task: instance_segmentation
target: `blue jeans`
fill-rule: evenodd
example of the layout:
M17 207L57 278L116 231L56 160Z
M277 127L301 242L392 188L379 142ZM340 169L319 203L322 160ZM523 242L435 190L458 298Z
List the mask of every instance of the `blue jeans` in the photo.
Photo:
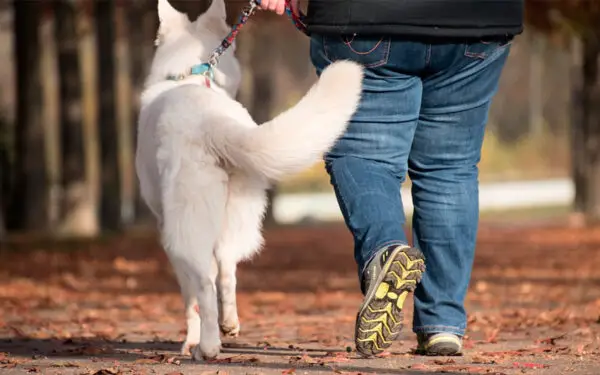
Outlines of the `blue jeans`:
M463 336L466 328L464 301L471 275L479 216L478 189L478 165L491 100L497 90L498 82L510 48L510 41L458 42L431 44L388 37L333 36L313 35L311 42L311 57L319 75L326 66L337 60L354 60L366 67L362 101L345 134L326 156L326 167L346 224L354 236L356 261L360 273L377 252L388 245L408 243L404 230L405 217L399 188L408 174L412 182L414 245L425 254L427 270L415 293L413 331L417 333L448 332Z

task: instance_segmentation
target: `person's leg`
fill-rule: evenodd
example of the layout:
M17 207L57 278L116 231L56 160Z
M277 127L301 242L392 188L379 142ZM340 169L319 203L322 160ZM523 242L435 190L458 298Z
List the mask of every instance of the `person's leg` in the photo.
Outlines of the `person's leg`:
M390 38L352 38L315 36L311 44L311 56L318 74L333 61L343 59L356 61L366 66L362 101L346 132L326 156L326 167L345 221L354 238L355 246L354 252L361 280L361 289L366 296L357 318L356 335L357 350L364 354L375 354L387 347L400 331L402 304L408 293L413 290L421 276L423 261L419 252L408 247L404 229L405 218L400 193L400 186L406 175L407 161L419 112L422 88L421 79L411 73L400 73L399 66L403 64L403 71L418 70L423 62L426 51L417 44L396 45ZM423 52L423 59L417 63L418 59L408 60L405 56L406 45L410 45L414 52Z
M510 48L504 43L486 43L443 45L431 45L430 69L434 74L424 78L421 111L409 159L409 175L411 179L414 208L413 229L415 246L422 250L426 259L427 271L415 292L415 300L413 330L420 335L421 347L430 354L457 354L460 350L460 337L464 335L466 327L464 300L469 283L474 256L479 211L478 196L478 165L490 103L497 89L499 78ZM453 335L437 336L427 342L426 338L441 332L456 335L454 344L447 339Z

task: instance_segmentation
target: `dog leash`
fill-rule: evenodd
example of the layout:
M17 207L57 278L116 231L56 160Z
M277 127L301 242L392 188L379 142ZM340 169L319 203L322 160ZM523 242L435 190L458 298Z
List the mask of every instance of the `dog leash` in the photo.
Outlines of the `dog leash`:
M210 56L208 60L208 63L212 69L217 64L220 57L231 45L239 32L260 5L261 0L249 0L249 4L244 8L237 23L233 25L229 34L224 38L219 47L216 48ZM292 10L291 0L285 0L285 12L292 21L297 29L307 35L307 29L304 21L305 17L302 13L297 14Z
M237 23L233 25L228 35L223 39L221 43L211 54L206 63L199 64L192 66L189 72L190 75L204 75L207 79L214 80L214 67L218 64L218 60L234 41L242 27L246 24L248 20L255 12L260 5L261 0L249 0L249 2L242 11ZM286 0L285 5L285 12L294 24L297 29L307 35L307 30L305 22L305 15L298 10L298 15L292 10L291 0ZM177 79L180 77L169 77L169 79Z

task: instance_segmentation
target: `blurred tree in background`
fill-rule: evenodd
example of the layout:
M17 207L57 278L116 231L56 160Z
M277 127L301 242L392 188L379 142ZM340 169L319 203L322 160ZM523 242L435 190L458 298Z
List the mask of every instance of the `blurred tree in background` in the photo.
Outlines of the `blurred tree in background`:
M41 54L39 28L42 17L42 3L31 1L15 1L13 9L14 15L14 53L16 72L16 121L14 129L14 160L12 168L8 168L9 172L2 172L3 175L7 174L9 179L9 186L7 216L6 221L9 228L20 228L26 230L43 230L48 228L48 185L46 175L47 166L44 162L44 130L42 112L42 83L40 69Z
M0 85L0 239L7 230L93 237L103 231L120 231L154 222L138 193L134 165L137 113L139 109L139 97L152 56L158 23L155 0L0 0L0 57ZM600 0L526 0L527 29L524 35L517 38L492 109L482 164L483 179L496 173L499 180L530 178L563 177L563 171L570 171L577 190L573 209L591 222L600 217L600 80L598 69L600 46ZM244 73L239 99L259 124L286 109L300 98L316 78L308 56L308 38L296 30L287 18L260 11L253 16L238 37L237 53ZM331 191L321 164L279 185L276 191ZM170 0L174 7L193 20L209 6L210 0ZM235 23L246 0L227 0L228 22ZM274 223L271 210L266 222Z
M571 139L572 175L575 186L575 194L574 209L585 217L586 221L594 222L600 220L600 73L599 69L600 51L600 1L584 0L527 0L526 5L527 22L536 29L549 35L555 43L571 49L574 55L573 64L572 109Z
M152 58L157 27L156 0L17 0L1 2L0 13L12 15L14 84L14 123L5 115L0 116L0 209L0 236L8 229L12 231L30 231L63 235L94 236L103 231L118 231L153 221L138 193L134 165L137 114L139 109L139 96ZM245 74L240 99L259 123L268 120L279 108L275 93L277 56L272 53L281 44L281 36L297 32L288 21L267 12L260 12L251 19L238 39L238 52ZM210 4L210 0L170 0L173 6L194 21ZM228 21L234 24L247 1L227 1ZM304 90L311 82L307 61L301 67L306 83L293 89ZM283 23L288 30L278 35L272 32L273 27L280 28ZM279 100L279 107L289 105Z

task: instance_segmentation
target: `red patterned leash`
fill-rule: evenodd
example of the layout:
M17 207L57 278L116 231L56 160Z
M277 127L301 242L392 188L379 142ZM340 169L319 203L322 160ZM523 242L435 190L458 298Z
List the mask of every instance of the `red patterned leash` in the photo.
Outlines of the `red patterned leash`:
M294 12L291 4L291 0L286 0L286 4L285 11L288 16L292 21L297 29L306 35L308 34L305 19L306 16L298 9L298 13Z
M250 17L260 5L260 0L249 0L249 4L243 9L241 14L237 23L233 25L229 34L213 52L208 59L208 64L212 70L217 63L220 57L231 45L237 36L242 27L245 25ZM306 25L304 21L305 17L300 11L297 15L292 9L291 0L286 0L286 13L298 30L307 35Z
M207 86L210 86L210 80L214 80L214 68L217 64L219 59L227 49L231 46L240 30L247 22L250 17L260 5L260 0L249 0L249 4L243 9L241 14L237 23L233 25L229 34L223 39L221 43L211 54L208 59L208 62L195 65L190 68L186 73L177 75L169 75L166 79L175 80L180 80L190 75L202 75L206 77ZM291 5L291 0L286 0L286 12L295 25L297 29L307 34L306 26L304 20L305 16L301 13L295 14Z

